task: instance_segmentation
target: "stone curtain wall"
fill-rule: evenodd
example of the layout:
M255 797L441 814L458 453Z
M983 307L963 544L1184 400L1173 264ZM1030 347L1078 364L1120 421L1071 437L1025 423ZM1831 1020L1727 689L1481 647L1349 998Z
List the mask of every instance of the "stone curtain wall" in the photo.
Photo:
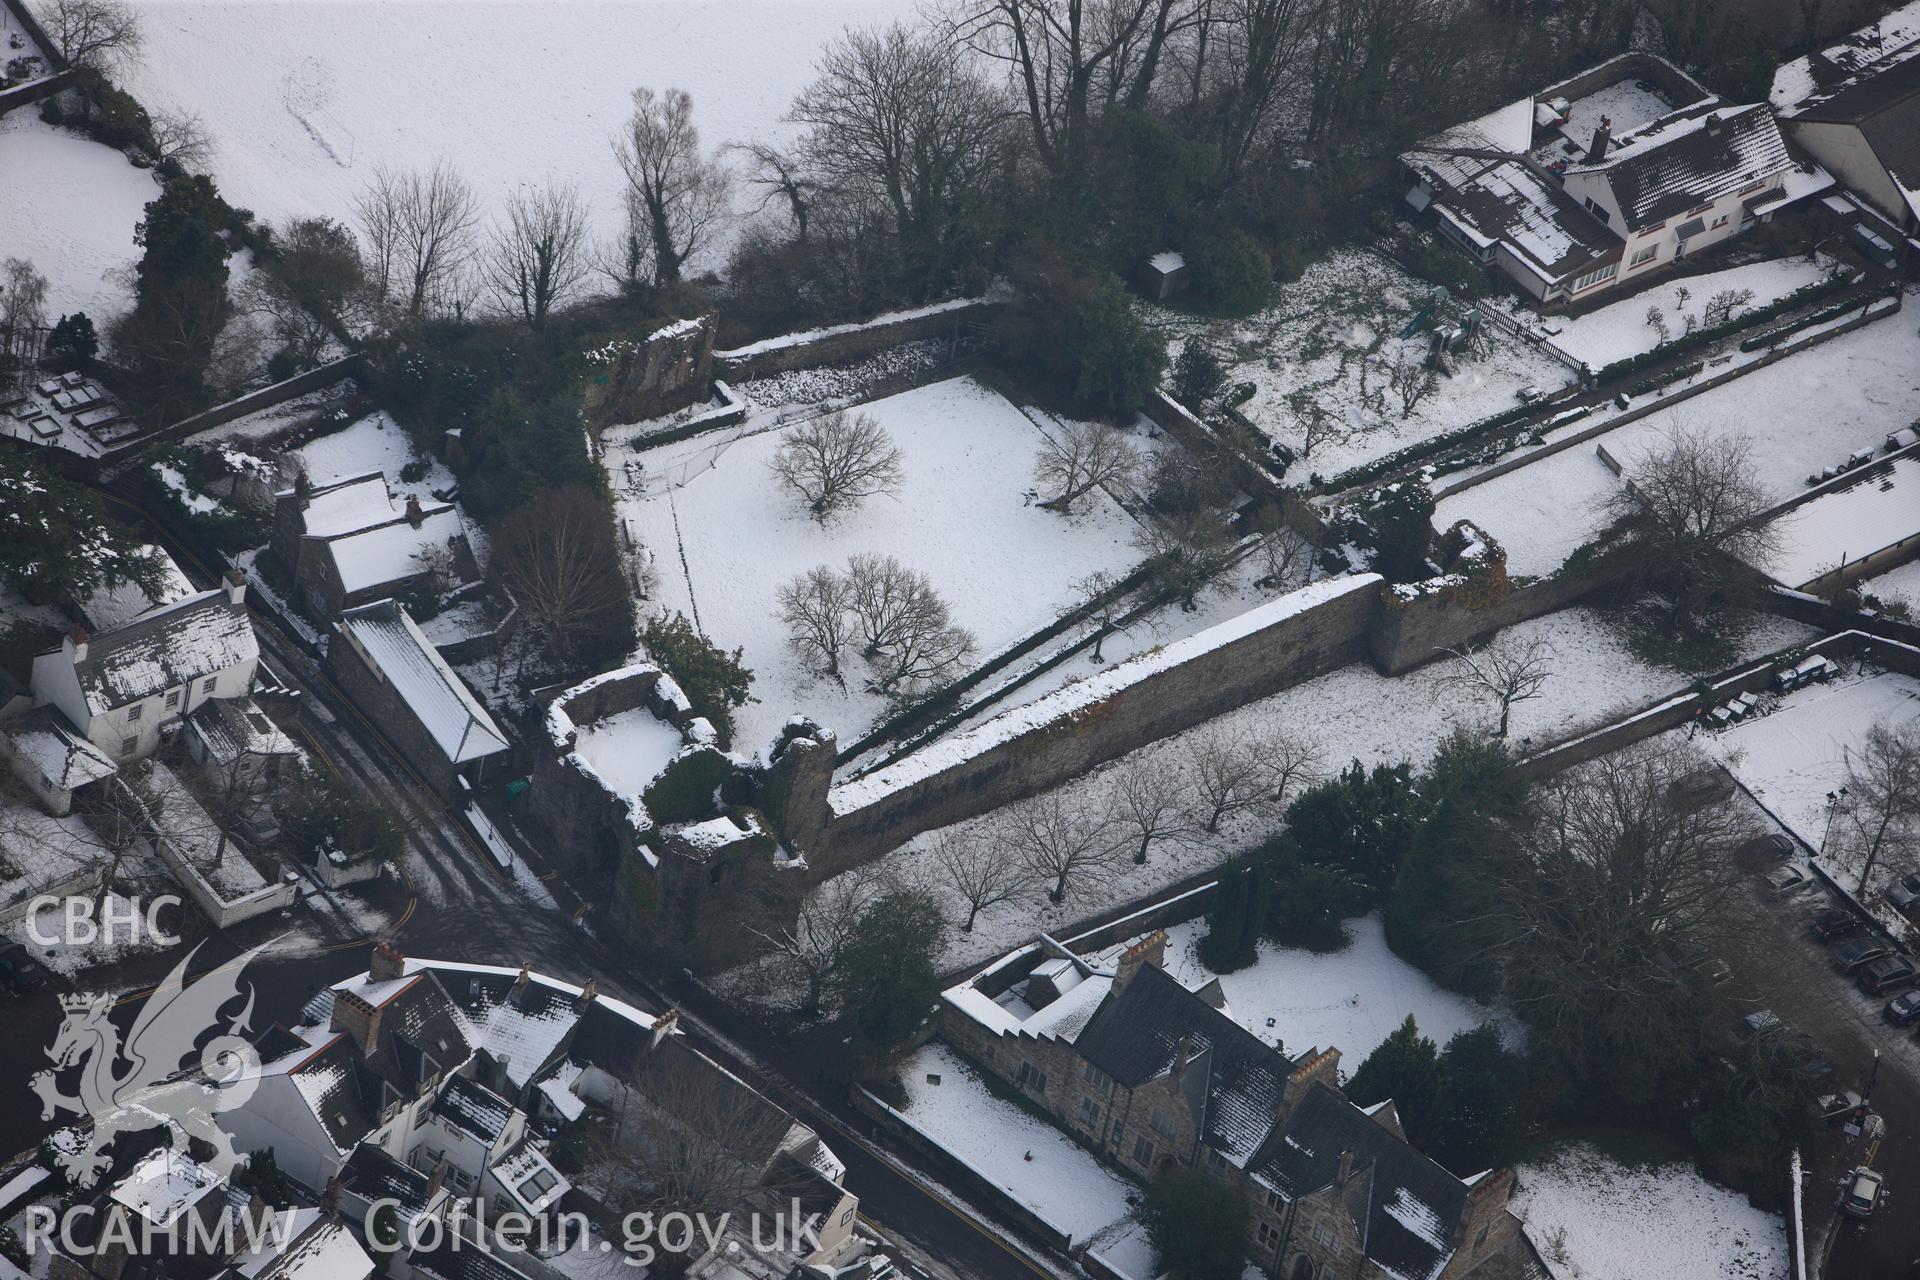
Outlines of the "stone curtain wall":
M589 376L585 399L588 421L597 426L648 421L689 405L708 394L714 371L713 342L717 317L709 314L678 321L637 340L619 340L586 354L587 362L597 370Z
M964 324L979 323L1000 305L987 297L956 300L910 311L890 313L862 323L841 325L768 339L744 347L715 353L719 376L738 382L796 369L840 363L913 340L956 335Z
M818 873L827 874L871 860L923 832L978 815L1049 789L1111 759L1318 675L1360 660L1373 622L1381 578L1367 573L1318 583L1162 651L1067 688L882 770L834 789Z

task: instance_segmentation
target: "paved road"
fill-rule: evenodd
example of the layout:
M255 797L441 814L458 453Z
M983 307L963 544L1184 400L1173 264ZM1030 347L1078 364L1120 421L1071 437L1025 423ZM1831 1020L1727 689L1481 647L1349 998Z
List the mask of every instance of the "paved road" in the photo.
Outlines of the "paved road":
M1813 1036L1835 1068L1834 1086L1864 1092L1872 1078L1871 1104L1885 1122L1885 1135L1872 1162L1887 1175L1888 1201L1870 1223L1841 1218L1824 1274L1834 1280L1907 1279L1920 1250L1920 1168L1920 1045L1913 1030L1891 1027L1880 1014L1888 997L1866 997L1831 967L1829 950L1811 938L1806 923L1818 911L1841 903L1818 888L1784 900L1773 897L1764 883L1765 868L1753 868L1730 907L1745 927L1732 931L1725 956L1735 973L1724 988L1740 1009L1771 1008L1788 1026ZM1867 1144L1830 1133L1825 1147L1809 1162L1806 1196L1810 1234L1832 1219L1839 1175L1866 1157Z

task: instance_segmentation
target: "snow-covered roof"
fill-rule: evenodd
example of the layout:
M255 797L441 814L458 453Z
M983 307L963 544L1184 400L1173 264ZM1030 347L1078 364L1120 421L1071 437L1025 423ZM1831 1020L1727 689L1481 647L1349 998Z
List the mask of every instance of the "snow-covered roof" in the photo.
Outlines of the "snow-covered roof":
M37 709L7 724L4 730L12 753L31 762L44 778L56 788L70 791L111 776L117 771L114 762L90 742L69 729L60 713L52 706Z
M1852 562L1920 533L1920 457L1905 455L1860 468L1833 482L1827 490L1790 510L1773 522L1779 548L1762 567L1773 578L1787 587L1800 588L1838 567L1843 558Z
M208 701L188 716L188 724L215 764L227 765L246 755L261 757L295 755L298 750L293 741L272 722L251 697Z
M169 1227L223 1181L219 1176L184 1153L176 1152L170 1146L156 1149L139 1162L126 1177L112 1188L111 1199L158 1226Z
M343 1222L328 1220L319 1208L303 1207L278 1213L276 1227L260 1236L264 1247L238 1255L232 1263L233 1269L249 1280L365 1280L374 1270L373 1262Z
M150 594L136 583L127 582L99 588L80 603L81 611L91 629L105 631L122 626L155 607L177 602L194 594L193 586L174 560L160 547L149 545L141 549L160 564L161 580L155 593Z
M466 532L458 512L444 503L426 510L417 526L403 516L378 525L325 540L324 552L332 561L343 591L350 594L399 582L422 573L421 555L447 549Z
M536 1147L527 1143L492 1167L492 1172L526 1212L539 1213L561 1198L571 1186Z
M1613 192L1627 226L1636 229L1668 219L1787 171L1794 163L1767 105L1725 106L1710 102L1683 108L1617 138L1598 161L1569 165L1567 175L1599 175Z
M307 537L333 538L405 518L405 499L395 499L382 472L377 470L337 481L313 490L301 512L303 531ZM446 503L422 500L422 511L449 510Z
M547 1077L537 1085L537 1089L563 1118L569 1121L578 1119L585 1111L585 1102L573 1088L584 1069L577 1063L568 1061L562 1063Z
M344 612L337 626L371 667L386 680L436 742L449 761L456 764L508 750L507 738L401 607L393 600L384 600Z
M231 600L225 588L218 588L148 611L126 625L90 636L85 657L74 665L90 713L97 715L257 660L258 647L244 604Z
M1824 48L1780 65L1775 74L1770 92L1770 103L1782 119L1790 119L1828 104L1832 98L1878 75L1889 67L1920 53L1920 0L1910 0L1875 22L1856 30Z

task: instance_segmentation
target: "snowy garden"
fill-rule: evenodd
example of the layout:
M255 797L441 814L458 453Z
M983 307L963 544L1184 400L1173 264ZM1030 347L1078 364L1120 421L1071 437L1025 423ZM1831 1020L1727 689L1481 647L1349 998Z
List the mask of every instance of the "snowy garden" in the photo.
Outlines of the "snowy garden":
M773 469L784 440L805 421L765 422L635 454L609 448L607 458L627 530L647 555L653 594L643 603L655 612L683 612L717 647L743 649L757 701L736 711L738 742L749 752L769 743L790 716L804 712L850 743L887 712L888 699L866 687L857 663L845 673L845 689L792 652L778 602L782 587L819 566L840 570L854 555L889 555L928 578L958 626L971 633L975 661L1050 623L1076 602L1073 583L1097 572L1123 576L1141 561L1135 520L1100 489L1088 493L1068 515L1041 506L1034 495L1034 461L1050 428L971 378L941 382L859 407L883 429L899 453L899 484L822 523Z
M1434 287L1387 259L1365 250L1343 248L1309 266L1299 280L1276 288L1266 308L1242 320L1212 320L1142 303L1148 321L1165 330L1172 351L1197 338L1218 350L1230 384L1251 383L1255 394L1239 409L1268 439L1291 450L1296 459L1287 478L1303 480L1312 472L1328 477L1469 422L1514 408L1521 388L1559 389L1574 377L1569 367L1500 329L1488 326L1457 356L1455 373L1425 376L1430 333L1399 336L1410 320L1428 305ZM1454 299L1437 313L1456 323L1466 306Z
M34 264L50 283L45 306L50 317L81 311L100 319L132 306L131 273L140 252L133 235L145 207L159 192L150 172L132 166L121 153L76 134L42 123L32 110L17 110L0 119L0 227L0 257L20 257Z

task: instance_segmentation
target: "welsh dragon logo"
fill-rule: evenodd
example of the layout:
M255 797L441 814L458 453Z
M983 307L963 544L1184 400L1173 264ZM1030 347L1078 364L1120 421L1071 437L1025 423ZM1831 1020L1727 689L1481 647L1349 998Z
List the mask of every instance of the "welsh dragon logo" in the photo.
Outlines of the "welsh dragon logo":
M253 994L249 986L244 1008L222 1028L220 1012L240 995L240 972L269 944L262 944L190 984L185 974L199 946L188 953L148 998L124 1040L107 1015L116 1002L112 994L77 993L60 997L65 1016L48 1051L53 1068L35 1073L30 1084L41 1100L43 1120L65 1113L88 1120L78 1141L57 1156L63 1171L80 1187L91 1187L111 1162L107 1152L118 1135L164 1126L175 1151L196 1137L215 1151L206 1167L223 1176L243 1161L231 1138L213 1119L217 1113L244 1105L259 1084L258 1052L242 1035L253 1012ZM77 1095L60 1093L57 1074L80 1066Z

